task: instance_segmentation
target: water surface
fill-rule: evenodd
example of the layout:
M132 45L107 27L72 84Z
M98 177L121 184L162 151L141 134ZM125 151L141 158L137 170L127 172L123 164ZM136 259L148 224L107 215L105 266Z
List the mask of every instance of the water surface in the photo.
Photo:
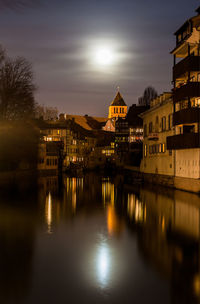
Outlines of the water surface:
M79 178L65 176L62 181L55 177L42 177L32 180L30 184L28 180L1 187L0 196L0 303L4 304L67 303L163 303L200 303L200 253L199 249L200 233L200 200L197 195L163 188L134 188L124 185L122 177L110 178L90 174Z

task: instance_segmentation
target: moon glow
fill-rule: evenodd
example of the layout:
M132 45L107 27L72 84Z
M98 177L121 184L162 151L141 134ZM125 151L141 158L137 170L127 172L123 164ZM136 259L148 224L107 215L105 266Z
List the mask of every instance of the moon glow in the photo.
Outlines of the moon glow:
M96 52L95 57L95 61L97 65L102 66L109 66L113 64L114 62L114 57L115 57L114 53L111 49L104 47L103 48L99 48Z

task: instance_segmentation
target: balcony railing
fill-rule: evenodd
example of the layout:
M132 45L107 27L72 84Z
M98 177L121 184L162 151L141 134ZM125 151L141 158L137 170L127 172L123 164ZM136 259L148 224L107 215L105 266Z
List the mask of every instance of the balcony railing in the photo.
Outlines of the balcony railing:
M174 66L173 71L173 80L177 79L179 77L187 72L191 72L200 71L200 56L189 56L182 60Z
M167 149L170 150L188 149L195 148L199 148L200 146L200 134L198 133L184 133L186 134L181 134L167 137Z
M174 90L173 99L175 103L182 100L186 99L190 97L190 98L195 97L200 97L200 82L190 82L186 84L177 89Z
M200 108L194 107L190 108L187 108L180 111L174 113L173 116L173 125L187 124L191 123L200 122Z
M148 140L154 140L155 141L159 139L159 137L158 133L149 133L148 138Z

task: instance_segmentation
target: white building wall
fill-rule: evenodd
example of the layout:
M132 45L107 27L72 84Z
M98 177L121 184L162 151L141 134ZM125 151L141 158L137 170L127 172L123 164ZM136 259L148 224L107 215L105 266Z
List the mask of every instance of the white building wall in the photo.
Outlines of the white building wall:
M179 177L193 178L198 179L200 178L200 149L185 149L183 150L176 150L175 161L176 166L175 167L175 175Z

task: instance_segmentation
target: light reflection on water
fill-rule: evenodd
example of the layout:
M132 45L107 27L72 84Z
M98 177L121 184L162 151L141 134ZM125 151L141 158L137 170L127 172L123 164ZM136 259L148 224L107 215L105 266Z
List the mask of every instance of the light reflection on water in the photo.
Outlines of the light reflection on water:
M57 177L41 178L39 182L38 195L38 205L33 202L34 212L29 212L30 204L21 205L21 198L17 192L14 198L6 198L0 202L0 239L3 249L0 253L2 274L0 278L0 302L4 304L10 303L31 304L45 299L46 303L66 302L73 303L79 303L84 300L88 303L132 303L134 298L135 303L200 303L200 200L197 195L165 189L151 189L147 188L128 190L115 180L92 175L87 175L81 178L65 177L60 185ZM23 282L30 282L19 286L14 283L16 277L23 278ZM107 292L107 301L98 290ZM23 194L25 201L29 199L31 193ZM51 291L56 293L55 299ZM9 300L12 295L14 300Z
M97 253L96 264L97 262L96 269L98 283L101 288L103 288L107 287L109 280L110 271L111 265L111 259L108 245L106 243L102 242L97 248Z
M49 192L46 198L45 209L45 216L47 224L47 231L50 235L52 232L52 197L50 192Z

